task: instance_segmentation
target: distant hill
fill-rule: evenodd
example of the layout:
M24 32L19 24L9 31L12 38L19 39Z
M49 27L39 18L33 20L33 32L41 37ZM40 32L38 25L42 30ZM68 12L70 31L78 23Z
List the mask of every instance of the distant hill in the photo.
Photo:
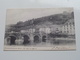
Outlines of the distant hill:
M13 26L12 27L11 29L10 27L10 32L11 30L15 31L19 31L23 29L26 29L34 27L37 25L45 24L45 22L50 22L50 23L59 25L63 24L68 20L74 18L73 12L69 13L65 13L52 15L38 18L29 20L24 22L21 22L21 21L16 24Z

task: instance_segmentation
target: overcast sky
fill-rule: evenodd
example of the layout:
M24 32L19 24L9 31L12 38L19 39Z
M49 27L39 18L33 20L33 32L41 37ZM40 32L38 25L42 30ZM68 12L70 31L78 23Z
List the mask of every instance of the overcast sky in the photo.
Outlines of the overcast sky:
M7 12L6 16L7 14L6 18L7 17L6 21L6 25L13 24L15 24L20 21L24 21L29 20L35 18L37 18L45 16L52 15L56 14L61 13L64 11L70 12L74 10L71 8L31 8L33 9L30 8L28 9L8 9Z

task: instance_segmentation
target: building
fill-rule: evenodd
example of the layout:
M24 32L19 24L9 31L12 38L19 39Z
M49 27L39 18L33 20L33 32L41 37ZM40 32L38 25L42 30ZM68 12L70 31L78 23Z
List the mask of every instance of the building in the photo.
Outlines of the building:
M62 26L62 33L64 33L70 35L75 35L75 28L74 23L74 19L69 19L69 20L65 22Z

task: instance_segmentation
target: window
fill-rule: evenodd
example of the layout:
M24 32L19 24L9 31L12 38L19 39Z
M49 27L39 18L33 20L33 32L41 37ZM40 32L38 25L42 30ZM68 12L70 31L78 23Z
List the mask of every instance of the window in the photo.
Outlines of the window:
M69 31L66 32L69 33Z
M68 26L67 29L68 31Z
M66 31L63 32L66 33Z
M71 27L71 22L70 25Z
M74 26L74 21L73 24Z

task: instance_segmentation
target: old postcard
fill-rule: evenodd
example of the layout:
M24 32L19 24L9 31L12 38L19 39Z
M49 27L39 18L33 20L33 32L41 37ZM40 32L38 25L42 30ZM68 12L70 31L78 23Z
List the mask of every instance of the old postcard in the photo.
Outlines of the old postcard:
M42 50L47 51L47 50L51 51L68 50L76 50L76 46L75 31L74 13L74 12L73 8L28 8L26 9L7 9L6 17L6 21L4 41L4 49L5 51L12 50L10 51L14 50L12 51L17 50L17 51L24 50L24 51L31 50L36 50L40 51Z

